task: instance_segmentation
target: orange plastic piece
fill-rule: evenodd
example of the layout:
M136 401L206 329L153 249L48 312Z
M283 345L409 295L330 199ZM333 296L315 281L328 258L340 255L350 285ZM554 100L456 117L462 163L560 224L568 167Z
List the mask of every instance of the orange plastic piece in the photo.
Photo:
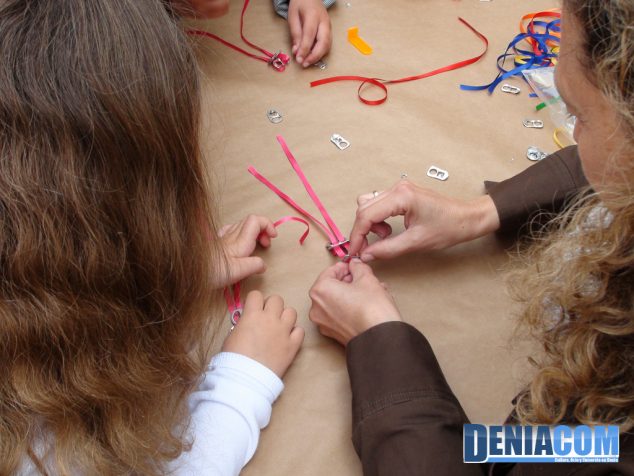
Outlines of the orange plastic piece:
M371 46L362 39L359 35L358 30L359 32L359 27L352 27L348 29L348 41L360 52L365 55L370 55L373 50Z

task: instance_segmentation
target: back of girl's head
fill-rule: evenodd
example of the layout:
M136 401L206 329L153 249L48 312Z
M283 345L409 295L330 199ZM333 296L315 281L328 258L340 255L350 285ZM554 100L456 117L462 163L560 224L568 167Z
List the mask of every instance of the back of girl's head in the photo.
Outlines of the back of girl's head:
M158 0L7 0L0 2L0 312L0 474L12 474L27 455L55 473L115 474L156 473L183 449L182 432L186 421L184 400L204 367L206 320L212 301L210 277L222 255L216 241L205 176L198 145L199 109L198 84L195 63L184 36Z

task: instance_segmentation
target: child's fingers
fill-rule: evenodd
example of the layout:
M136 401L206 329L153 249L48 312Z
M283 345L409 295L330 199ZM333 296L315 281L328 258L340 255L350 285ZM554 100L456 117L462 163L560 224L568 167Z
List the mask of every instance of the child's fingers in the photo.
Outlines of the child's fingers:
M271 220L265 217L256 215L249 215L245 220L240 234L242 234L250 239L255 239L263 232L272 237L277 236L277 232Z
M280 316L284 310L284 302L282 298L278 295L271 295L265 300L264 305L264 309L267 313L276 317Z
M288 19L289 29L291 37L292 49L291 51L293 55L297 52L301 40L302 34L302 28L301 21L298 9L290 8L288 15Z
M225 225L218 231L218 237L222 237L232 232L236 229L238 225L234 223L235 224L231 224Z
M303 342L305 334L303 327L294 327L289 336L290 341L293 346L295 355L299 350Z
M259 291L255 290L248 293L244 304L243 309L244 314L248 314L256 312L262 311L264 307L264 295Z
M285 308L282 313L280 319L287 327L291 331L295 327L297 320L297 313L295 309L291 308Z
M262 258L258 257L247 257L236 259L232 267L232 275L231 277L233 282L237 282L255 274L263 274L266 270L266 266Z
M277 235L277 231L273 222L267 219L264 219L268 221L265 230L260 232L257 239L261 246L268 248L271 244L271 238L276 237Z
M318 28L318 19L314 17L310 17L304 18L304 22L302 26L302 37L298 49L296 58L299 63L303 65L307 64L305 60L313 45L314 44Z
M325 21L320 23L319 23L316 35L316 41L310 53L303 63L304 68L318 61L329 51L331 44L331 29L329 21Z

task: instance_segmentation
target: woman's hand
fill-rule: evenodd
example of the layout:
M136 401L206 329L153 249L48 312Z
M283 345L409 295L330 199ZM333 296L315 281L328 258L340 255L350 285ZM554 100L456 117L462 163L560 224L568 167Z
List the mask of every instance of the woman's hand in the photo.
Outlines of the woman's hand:
M304 329L296 326L297 314L293 308L284 308L284 301L280 296L272 295L265 300L262 294L258 291L252 291L248 295L244 304L243 311L238 323L223 344L223 351L241 354L253 359L272 370L275 374L282 378L296 356L302 344L304 337Z
M218 232L222 240L228 260L228 268L226 275L226 282L219 283L219 288L235 283L254 274L262 274L266 268L263 258L251 256L258 243L266 249L271 245L271 239L277 236L277 232L272 221L265 217L254 215L249 215L240 222L225 226Z
M309 313L310 320L316 324L323 335L333 338L345 346L351 339L372 327L385 322L402 320L393 299L384 286L376 277L369 266L354 258L350 263L339 263L326 269L317 279L310 291L312 306Z
M358 198L358 208L355 221L350 236L349 255L360 255L364 262L380 259L392 258L417 250L435 250L444 249L462 242L469 241L497 230L500 225L497 210L491 198L487 195L468 201L446 197L431 190L420 187L406 180L401 180L389 190L377 194L373 193L363 195ZM404 215L405 232L392 237L392 227L384 221L389 218ZM367 235L370 231L377 234L380 240L368 246Z
M331 22L327 11L320 0L290 0L288 15L288 20L292 43L292 54L296 56L296 61L304 67L308 67L318 61L329 52L332 42Z

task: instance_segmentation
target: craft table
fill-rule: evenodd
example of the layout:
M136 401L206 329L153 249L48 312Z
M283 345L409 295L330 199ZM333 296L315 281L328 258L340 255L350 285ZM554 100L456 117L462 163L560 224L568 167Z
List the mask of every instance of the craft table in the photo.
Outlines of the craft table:
M525 14L559 6L552 0L435 0L419 1L342 0L330 10L334 42L325 70L291 64L283 74L207 38L193 38L204 81L204 117L203 146L212 170L222 223L233 222L252 212L275 219L297 213L246 171L250 164L312 213L318 214L275 139L281 133L335 222L347 234L353 224L358 194L389 188L406 172L410 180L452 197L469 198L483 194L483 180L504 180L531 165L526 158L526 147L533 145L551 153L556 147L552 140L553 126L546 110L535 114L536 99L529 98L526 85L517 78L506 82L522 87L521 95L460 91L459 84L487 84L496 74L495 59L519 31L519 19ZM377 275L388 284L405 319L422 331L431 343L447 379L473 423L501 423L511 408L510 401L530 376L526 359L537 347L524 339L512 339L517 308L506 293L502 269L508 262L508 245L491 236L446 251L412 255L372 265ZM244 293L256 288L267 294L278 293L299 312L298 324L307 330L302 350L284 379L286 388L275 405L270 425L263 431L256 455L242 473L247 476L361 475L361 468L351 442L351 398L343 348L320 335L308 318L310 303L308 292L317 275L337 260L325 250L326 237L314 225L303 247L297 242L306 227L293 222L281 226L270 250L257 252L267 261L267 273L243 282ZM478 64L423 80L390 86L388 102L371 108L357 100L358 83L342 82L310 89L309 81L336 75L361 75L390 79L419 74L480 54L483 43L457 19L460 15L490 39L489 52ZM253 0L245 17L245 35L251 41L270 50L291 50L287 24L273 12L270 0ZM192 23L239 45L240 0L232 0L230 13L222 19ZM347 28L358 25L360 36L374 48L373 54L364 57L347 42ZM425 176L432 164L448 171L451 177L443 183ZM547 124L543 130L523 128L523 118L541 118ZM339 150L328 139L336 132L351 142L349 149ZM268 109L280 110L284 121L275 125L265 117ZM402 230L402 219L392 219L395 232Z

